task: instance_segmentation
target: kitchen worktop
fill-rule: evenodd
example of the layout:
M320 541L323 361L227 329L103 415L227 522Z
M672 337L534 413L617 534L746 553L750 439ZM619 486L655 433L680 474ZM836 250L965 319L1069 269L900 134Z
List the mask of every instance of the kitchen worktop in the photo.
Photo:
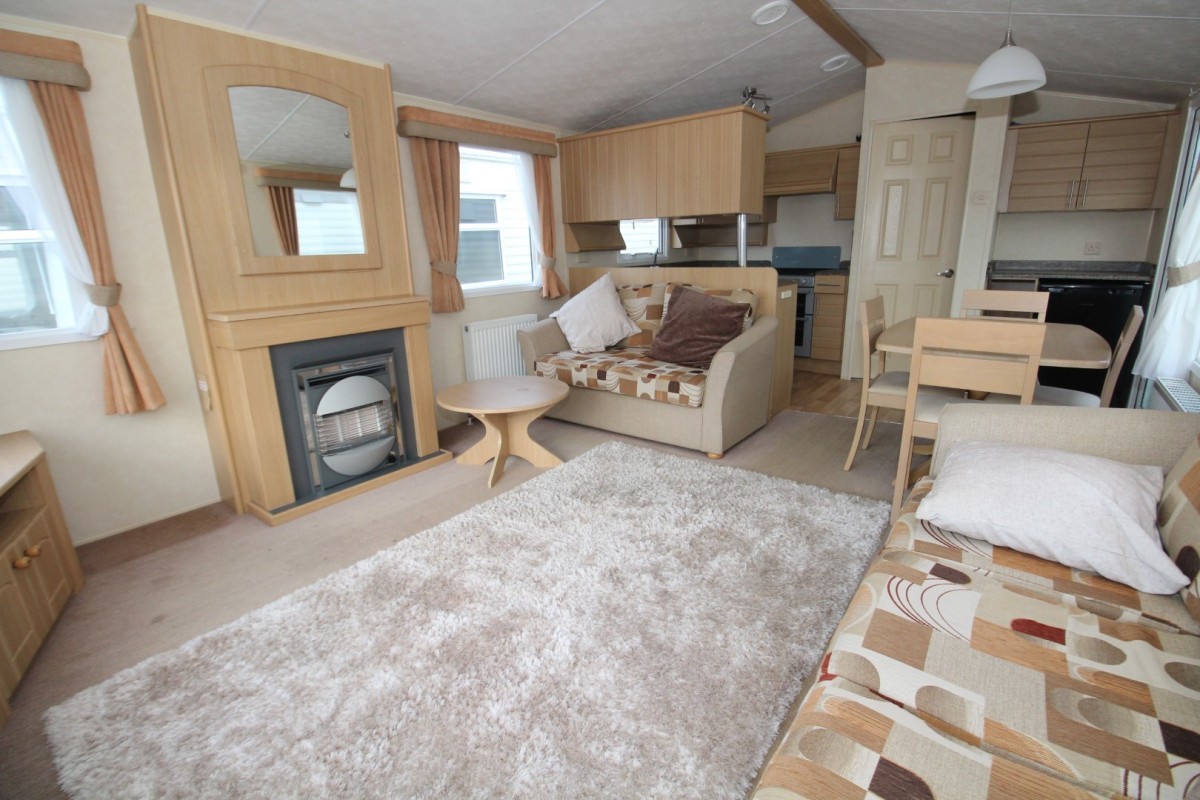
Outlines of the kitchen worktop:
M1055 260L1031 261L994 261L989 263L989 272L993 277L1012 279L1077 279L1081 280L1152 281L1156 268L1154 264L1146 262L1114 261L1059 261Z

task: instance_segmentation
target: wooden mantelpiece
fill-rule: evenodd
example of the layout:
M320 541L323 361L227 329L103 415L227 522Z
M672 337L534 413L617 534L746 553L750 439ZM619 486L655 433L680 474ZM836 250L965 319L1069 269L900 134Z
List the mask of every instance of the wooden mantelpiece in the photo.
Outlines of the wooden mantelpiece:
M130 50L179 301L221 495L238 513L249 512L275 524L449 459L438 447L428 343L430 301L413 293L391 81L387 65L338 58L139 7ZM406 460L400 468L297 504L287 452L271 353L273 346L392 330L403 340L407 392L399 404L410 418L413 442L404 441ZM346 109L346 127L335 132L349 137L362 227L362 252L308 255L284 254L263 246L254 228L262 223L242 176L253 166L239 150L230 90L243 87L279 90L315 97ZM303 164L287 158L286 168L306 173L344 169L345 164Z
M448 460L451 455L438 450L428 345L429 303L426 297L402 296L361 301L350 301L232 312L214 312L207 315L207 326L218 372L228 390L223 396L231 443L247 510L267 522L276 524ZM296 506L270 352L271 346L375 331L402 329L408 368L407 374L418 461L374 479Z

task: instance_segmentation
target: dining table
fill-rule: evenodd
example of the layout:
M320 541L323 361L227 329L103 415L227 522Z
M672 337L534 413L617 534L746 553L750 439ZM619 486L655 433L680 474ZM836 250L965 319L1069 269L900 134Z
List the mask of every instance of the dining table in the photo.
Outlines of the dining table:
M1092 369L1107 369L1111 360L1111 348L1101 335L1082 325L1067 323L1047 322L1045 339L1040 362L1041 366ZM889 326L880 334L876 345L878 350L895 354L911 355L917 318L908 318ZM1040 324L1038 323L1013 319L1012 324Z

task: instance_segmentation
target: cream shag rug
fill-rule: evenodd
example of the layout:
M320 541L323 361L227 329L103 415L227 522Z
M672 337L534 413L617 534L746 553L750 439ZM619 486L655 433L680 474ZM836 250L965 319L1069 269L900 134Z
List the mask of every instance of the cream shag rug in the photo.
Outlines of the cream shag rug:
M618 443L605 444L496 498L182 646L131 668L47 711L47 725L62 786L76 798L255 798L740 797L747 790L802 679L814 666L887 525L888 504Z

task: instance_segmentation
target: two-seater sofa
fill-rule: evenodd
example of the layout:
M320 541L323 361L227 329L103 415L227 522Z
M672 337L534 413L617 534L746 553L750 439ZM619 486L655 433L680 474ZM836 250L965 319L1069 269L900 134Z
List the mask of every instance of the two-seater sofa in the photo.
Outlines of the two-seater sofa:
M965 406L950 406L942 415L930 476L916 485L855 595L752 791L753 800L879 798L1185 798L1200 797L1200 606L1195 577L1200 568L1200 415L1128 410ZM937 482L948 453L961 443L974 441L1015 443L1095 455L1129 464L1155 465L1171 471L1158 512L1166 553L1192 582L1175 595L1148 594L1100 576L938 528L913 514Z
M527 374L559 379L571 386L567 399L546 413L549 417L705 452L714 458L766 424L770 416L778 324L775 314L776 272L772 269L715 267L661 268L571 269L570 280L572 294L577 294L593 281L610 276L623 297L624 307L640 329L640 335L600 353L574 353L557 321L551 317L517 333ZM686 284L718 295L736 293L730 299L740 299L748 292L755 296L754 317L748 328L718 351L707 369L693 369L647 359L646 350L661 319L665 287Z

